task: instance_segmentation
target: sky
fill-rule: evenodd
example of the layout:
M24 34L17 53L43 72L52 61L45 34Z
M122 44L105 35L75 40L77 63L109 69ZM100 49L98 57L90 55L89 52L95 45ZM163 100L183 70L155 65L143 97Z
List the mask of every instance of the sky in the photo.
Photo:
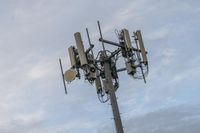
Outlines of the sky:
M192 133L199 133L200 129L200 81L200 56L199 52L200 32L200 2L197 0L170 0L166 1L154 0L106 0L108 1L85 0L0 0L0 58L1 62L0 69L0 133L42 133L46 132L51 133L115 133L115 128L109 103L102 104L98 100L96 93L95 87L84 81L84 77L80 80L76 80L67 85L68 95L64 94L58 59L61 58L64 66L64 70L69 69L70 65L67 48L75 43L73 36L74 32L81 32L84 44L87 49L88 45L85 29L88 26L91 36L92 42L95 43L95 51L101 50L100 43L97 41L99 37L98 33L97 20L101 21L103 36L111 40L117 41L114 31L118 29L126 28L130 31L141 30L146 49L148 51L149 69L150 69L146 84L141 80L135 80L130 77L124 72L119 74L120 78L120 86L116 93L117 97L124 129L125 133Z

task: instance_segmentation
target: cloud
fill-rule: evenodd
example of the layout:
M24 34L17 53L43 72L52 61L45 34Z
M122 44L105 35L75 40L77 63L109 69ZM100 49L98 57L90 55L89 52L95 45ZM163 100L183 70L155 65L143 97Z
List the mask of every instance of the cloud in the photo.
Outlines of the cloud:
M57 65L58 65L57 62L53 62L52 63L51 58L44 57L44 58L40 60L36 65L35 63L33 67L32 65L30 69L28 73L27 71L27 75L29 78L34 80L35 79L40 79L46 77L48 77L48 75L52 75L50 74L55 73L54 71Z
M45 115L44 111L40 110L40 111L29 113L26 114L26 113L21 114L17 114L14 119L14 121L17 121L17 123L24 124L24 125L28 125L36 123L41 121L44 120L45 116Z
M198 125L200 123L199 114L199 109L196 105L192 106L188 106L182 105L184 106L170 107L172 108L163 109L153 112L147 114L143 116L139 117L135 119L131 119L126 122L129 126L127 129L128 132L134 131L140 133L144 132L149 133L158 133L162 132L165 133L170 132L174 133L181 132L188 133L192 131L193 133L197 133L199 130L199 128L195 125ZM131 126L132 124L133 128Z
M198 133L200 129L199 128L198 124L199 126L200 121L199 110L199 106L193 105L188 106L186 105L181 105L177 106L168 108L164 108L138 116L131 118L130 117L125 120L124 121L124 131L128 133L136 132L139 133L161 133L159 132L166 133L193 133ZM114 132L114 127L109 126L105 124L105 128L99 129L99 133L109 133Z

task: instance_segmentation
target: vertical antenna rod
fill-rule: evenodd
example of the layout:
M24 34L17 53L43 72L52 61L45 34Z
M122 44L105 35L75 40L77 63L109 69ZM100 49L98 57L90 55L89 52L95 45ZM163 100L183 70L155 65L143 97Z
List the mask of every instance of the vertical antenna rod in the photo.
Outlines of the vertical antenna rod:
M100 23L101 22L97 21L99 30L100 36L100 38L104 39L103 38L101 30ZM105 53L105 48L104 43L102 40L102 46Z
M62 78L63 79L63 83L65 92L65 94L67 94L66 83L65 83L63 71L61 59L59 59L60 66Z
M88 40L90 47L92 47L92 46L89 34L88 28L86 28L86 29ZM91 51L93 57L94 59L94 54L92 48Z

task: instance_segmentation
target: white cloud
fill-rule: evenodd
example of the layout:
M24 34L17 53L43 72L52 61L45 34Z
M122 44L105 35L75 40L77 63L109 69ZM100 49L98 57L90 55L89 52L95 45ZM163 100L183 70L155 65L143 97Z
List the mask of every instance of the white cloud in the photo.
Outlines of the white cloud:
M15 122L16 120L16 122L21 124L24 125L28 125L32 124L37 123L45 119L45 112L43 110L39 110L39 111L29 113L25 113L17 114L14 119Z
M51 58L47 58L49 59L44 59L40 60L37 64L33 64L36 66L32 66L27 74L30 79L38 79L42 78L47 77L53 73L56 73L54 72L56 67L56 66L59 64L54 61L52 63Z

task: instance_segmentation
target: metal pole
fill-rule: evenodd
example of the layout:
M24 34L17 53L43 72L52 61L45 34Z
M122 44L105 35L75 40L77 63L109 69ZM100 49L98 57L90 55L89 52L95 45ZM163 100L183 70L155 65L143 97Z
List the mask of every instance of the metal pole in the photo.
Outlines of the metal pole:
M98 26L101 39L102 38L103 39L101 28L100 23L101 22L97 21ZM102 42L102 46L104 51L105 51L105 47L104 42Z
M110 98L112 110L115 123L115 125L117 133L124 133L122 124L120 115L117 101L114 88L112 81L111 73L110 62L109 60L106 60L104 64L105 72L106 81L108 85L109 89Z

